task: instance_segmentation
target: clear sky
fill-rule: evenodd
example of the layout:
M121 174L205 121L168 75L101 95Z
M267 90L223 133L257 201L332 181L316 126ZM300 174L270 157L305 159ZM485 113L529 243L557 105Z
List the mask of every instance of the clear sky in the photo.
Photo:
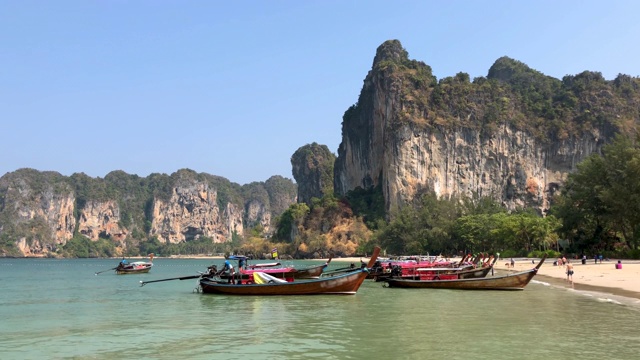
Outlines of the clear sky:
M274 174L292 179L290 157L300 147L317 141L336 153L341 140L342 114L357 100L364 79L371 66L377 47L388 39L399 39L411 57L429 64L439 79L464 71L472 77L486 76L493 62L503 55L514 58L541 72L557 78L587 70L600 71L608 81L620 73L640 77L640 1L550 1L486 0L408 1L290 0L263 1L113 0L0 0L0 175L25 167L59 172L67 176L79 171L93 177L102 177L115 169L145 177L152 173L172 173L183 168L218 175L240 184L266 180Z

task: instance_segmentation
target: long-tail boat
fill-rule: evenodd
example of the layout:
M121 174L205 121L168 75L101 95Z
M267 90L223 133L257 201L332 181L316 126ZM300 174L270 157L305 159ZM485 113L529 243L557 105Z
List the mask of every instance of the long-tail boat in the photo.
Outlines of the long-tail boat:
M449 268L445 267L434 267L418 268L409 275L394 275L394 273L387 275L381 275L374 280L377 282L384 282L391 278L396 279L425 280L450 280L461 279L484 278L492 271L497 258L490 260L478 268L458 267Z
M472 290L523 290L525 287L533 278L537 274L538 270L546 259L546 254L533 269L501 276L478 278L456 279L422 280L415 280L396 278L390 278L386 280L387 287L402 288L428 288L449 289Z
M368 268L374 264L380 251L380 247L376 247L370 260L365 268L358 268L352 271L331 277L324 277L317 279L297 279L291 282L271 281L265 283L262 273L254 274L254 283L250 284L231 284L226 281L214 278L201 278L199 282L201 291L208 294L249 295L255 295L259 296L270 295L306 295L333 294L352 295L356 293L368 274Z
M414 275L416 268L433 267L451 267L453 264L447 261L439 261L435 262L431 261L399 260L388 260L381 262L382 261L377 262L371 270L368 279L378 280L392 275L397 276L403 276Z
M383 273L373 278L377 282L385 281L389 278L397 278L417 280L461 279L472 278L482 278L486 277L493 267L497 259L492 256L481 259L479 255L473 263L466 263L464 260L452 267L445 265L450 263L434 263L419 267L415 266L403 268L395 267L389 272Z
M114 268L116 274L129 274L144 273L148 273L153 265L152 260L153 262L153 254L149 255L150 260L147 262L142 261L130 262L125 262L121 261L115 269Z

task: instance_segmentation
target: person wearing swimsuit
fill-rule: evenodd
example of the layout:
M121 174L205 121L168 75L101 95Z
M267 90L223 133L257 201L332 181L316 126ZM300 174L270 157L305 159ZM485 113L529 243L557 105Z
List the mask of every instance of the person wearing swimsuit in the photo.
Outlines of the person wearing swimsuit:
M567 281L573 282L572 276L574 275L573 265L570 260L568 260L566 265Z

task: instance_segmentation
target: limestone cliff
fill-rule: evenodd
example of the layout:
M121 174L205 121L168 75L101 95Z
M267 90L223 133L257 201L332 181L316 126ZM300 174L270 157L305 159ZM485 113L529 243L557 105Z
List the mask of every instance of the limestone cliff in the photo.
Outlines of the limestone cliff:
M521 63L505 58L499 59L489 73L491 77L476 79L471 83L465 73L437 81L428 66L421 62L408 59L408 54L395 39L379 46L371 71L367 75L357 104L346 111L343 119L342 137L334 172L335 191L341 195L358 187L365 189L381 185L387 210L402 205L421 192L433 190L440 196L464 195L491 196L511 209L529 205L544 212L548 207L552 193L582 159L601 148L618 130L618 120L622 117L635 124L638 120L637 99L637 80L632 81L634 96L631 101L618 94L616 82L607 82L595 73L586 73L560 81L543 75Z
M144 242L154 237L165 243L173 243L190 241L204 236L215 242L229 242L234 234L242 236L245 228L259 224L265 232L271 231L273 218L295 201L296 186L291 180L279 177L272 177L265 183L258 182L242 186L231 182L224 178L183 169L171 175L153 174L145 179L119 171L110 173L103 179L89 177L81 173L66 177L54 172L42 172L31 169L22 169L0 177L0 256L55 256L59 247L77 235L95 241L105 238L121 248Z
M255 200L250 200L245 206L245 212L248 225L249 224L255 226L259 225L263 229L264 229L268 232L271 228L271 214L265 204L264 204L259 201Z
M60 174L55 172L39 172L28 168L23 170L8 174L0 178L0 244L11 242L18 248L19 254L13 253L5 248L2 249L2 255L8 255L43 256L52 251L72 237L76 222L74 215L74 206L75 198L73 190Z
M120 209L117 203L112 200L102 202L93 200L86 203L86 205L81 209L78 224L78 232L87 237L93 241L97 241L100 237L107 238L111 238L121 243L126 237L127 233L126 229L122 229L119 224L120 220Z
M292 171L294 178L298 184L298 201L310 204L313 197L320 198L325 195L333 193L333 176L335 159L335 155L330 151L326 145L320 145L316 143L312 143L301 147L291 156Z
M221 212L217 205L217 195L215 190L210 190L208 184L199 182L185 183L180 184L173 189L171 197L168 201L160 199L155 199L153 207L150 236L156 236L166 242L176 243L191 240L203 236L210 237L216 242L222 242L229 238L233 230L242 234L242 214L234 212Z

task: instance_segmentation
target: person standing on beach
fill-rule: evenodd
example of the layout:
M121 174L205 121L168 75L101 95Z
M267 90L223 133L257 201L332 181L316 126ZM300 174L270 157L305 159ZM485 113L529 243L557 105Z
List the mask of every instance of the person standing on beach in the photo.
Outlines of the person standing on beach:
M568 260L566 266L567 281L570 281L572 284L573 280L572 277L574 273L573 266L573 265L570 260Z
M515 263L512 257L510 261L511 267L512 268L514 268L514 265Z

